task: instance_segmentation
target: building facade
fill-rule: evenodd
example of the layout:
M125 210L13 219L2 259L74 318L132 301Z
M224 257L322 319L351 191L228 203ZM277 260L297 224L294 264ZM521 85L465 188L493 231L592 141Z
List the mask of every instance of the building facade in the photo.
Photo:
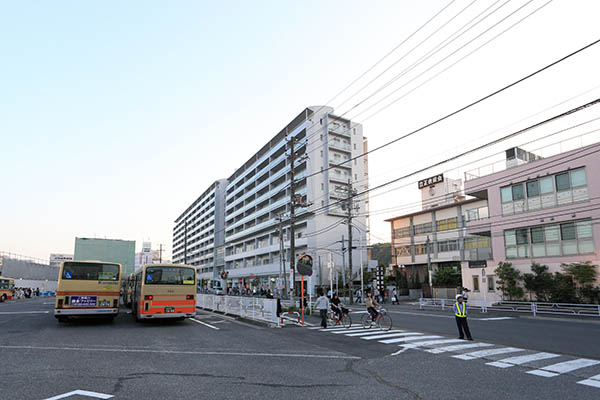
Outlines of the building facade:
M471 234L467 232L467 222L487 218L488 212L487 200L472 198L467 200L463 194L460 180L444 179L443 174L419 182L419 188L422 193L422 211L412 213L388 219L391 225L393 263L399 267L400 273L406 273L409 282L415 278L428 287L427 273L428 259L431 265L432 278L439 269L450 268L460 272L462 263L482 259L491 259L491 245L489 236Z
M122 267L122 275L125 276L134 272L135 260L135 241L131 241L115 239L78 238L77 238L75 240L74 260L92 260L121 263Z
M215 202L215 209L207 214L207 218L224 218L224 228L215 228L215 233L224 233L211 260L199 270L201 279L211 279L226 271L228 287L249 289L255 287L274 288L283 284L276 278L289 272L289 259L290 231L289 227L291 167L290 156L290 139L294 139L295 160L294 164L296 205L295 236L296 257L304 253L312 255L315 263L311 286L325 285L328 277L327 263L330 257L333 264L332 275L341 270L348 255L342 255L342 236L348 237L348 227L342 223L348 211L345 207L349 182L355 190L363 191L367 186L366 163L356 157L362 154L366 145L362 133L362 126L334 115L332 108L318 106L306 108L225 180L226 184L222 209L218 210L219 202ZM353 201L356 224L353 229L353 272L356 279L362 250L364 263L366 263L366 252L358 247L366 247L365 197ZM192 239L185 227L185 217L192 207L174 222L174 262L183 262L194 255L189 243ZM280 260L280 242L285 250L285 265Z
M196 266L199 274L199 279L217 279L218 268L224 265L224 221L225 193L228 181L222 179L214 182L176 219L173 231L173 263Z
M65 261L68 261L73 260L74 256L73 254L65 254L51 253L49 257L49 265L53 267L60 267L61 263Z
M161 251L157 250L152 250L151 242L142 242L142 251L135 254L135 264L134 271L136 271L144 265L147 264L154 264L163 263L167 264L171 263L170 260L167 260L162 257Z
M524 151L507 151L506 169L486 176L466 175L465 193L488 203L489 213L488 218L482 221L469 221L466 225L468 234L490 236L493 257L485 263L462 263L463 284L474 292L470 298L496 301L501 299L501 293L497 290L494 270L500 262L509 262L522 273L530 273L532 262L547 265L551 273L561 271L561 264L591 261L595 265L599 264L600 228L597 223L600 216L600 181L592 178L600 166L600 142L543 159L530 155L523 157Z

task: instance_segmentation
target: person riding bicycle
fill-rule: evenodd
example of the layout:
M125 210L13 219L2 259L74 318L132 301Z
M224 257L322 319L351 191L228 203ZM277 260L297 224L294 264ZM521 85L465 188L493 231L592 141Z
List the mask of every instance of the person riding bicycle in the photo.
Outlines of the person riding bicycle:
M348 311L344 307L344 305L339 298L338 294L333 294L333 297L331 301L331 309L340 321L342 319L342 315Z
M370 291L369 291L365 300L365 303L367 310L371 316L373 322L374 321L375 321L378 314L378 312L375 307L379 306L378 302L376 300L373 296L372 292Z

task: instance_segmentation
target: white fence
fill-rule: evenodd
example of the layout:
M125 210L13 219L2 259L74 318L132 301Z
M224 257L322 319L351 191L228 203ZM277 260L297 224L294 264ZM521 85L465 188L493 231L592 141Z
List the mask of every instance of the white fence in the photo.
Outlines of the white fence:
M575 316L579 316L600 317L600 305L592 304L578 304L556 303L508 301L494 302L485 302L481 300L468 300L468 307L472 309L478 309L482 312L495 311L526 313L531 313L534 317L538 314L570 315ZM452 309L455 299L421 298L419 304L420 309L431 308Z
M256 297L229 296L205 294L197 294L197 307L226 314L239 316L241 317L264 322L280 326L280 321L277 315L277 299L268 299Z

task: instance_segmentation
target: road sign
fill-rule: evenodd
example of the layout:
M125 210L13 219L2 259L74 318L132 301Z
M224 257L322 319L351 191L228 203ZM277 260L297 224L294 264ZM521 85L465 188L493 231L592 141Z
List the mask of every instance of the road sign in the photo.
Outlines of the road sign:
M309 275L309 273L312 273L313 260L311 256L307 254L302 254L300 257L299 255L296 265L297 270L299 274L304 275Z
M309 272L309 273L306 274L310 277L311 277L313 273L313 272L312 268Z

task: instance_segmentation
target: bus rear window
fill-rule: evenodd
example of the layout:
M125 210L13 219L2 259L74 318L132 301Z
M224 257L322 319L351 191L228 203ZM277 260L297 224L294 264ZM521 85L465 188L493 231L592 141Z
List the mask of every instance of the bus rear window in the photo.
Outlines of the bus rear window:
M195 270L190 268L172 267L149 267L146 269L145 284L157 284L180 285L194 285L194 278Z
M72 263L74 262L64 263L63 273L62 278L68 280L84 280L107 281L117 281L119 278L119 266L112 264Z
M0 289L7 290L12 290L14 286L9 280L0 280Z

